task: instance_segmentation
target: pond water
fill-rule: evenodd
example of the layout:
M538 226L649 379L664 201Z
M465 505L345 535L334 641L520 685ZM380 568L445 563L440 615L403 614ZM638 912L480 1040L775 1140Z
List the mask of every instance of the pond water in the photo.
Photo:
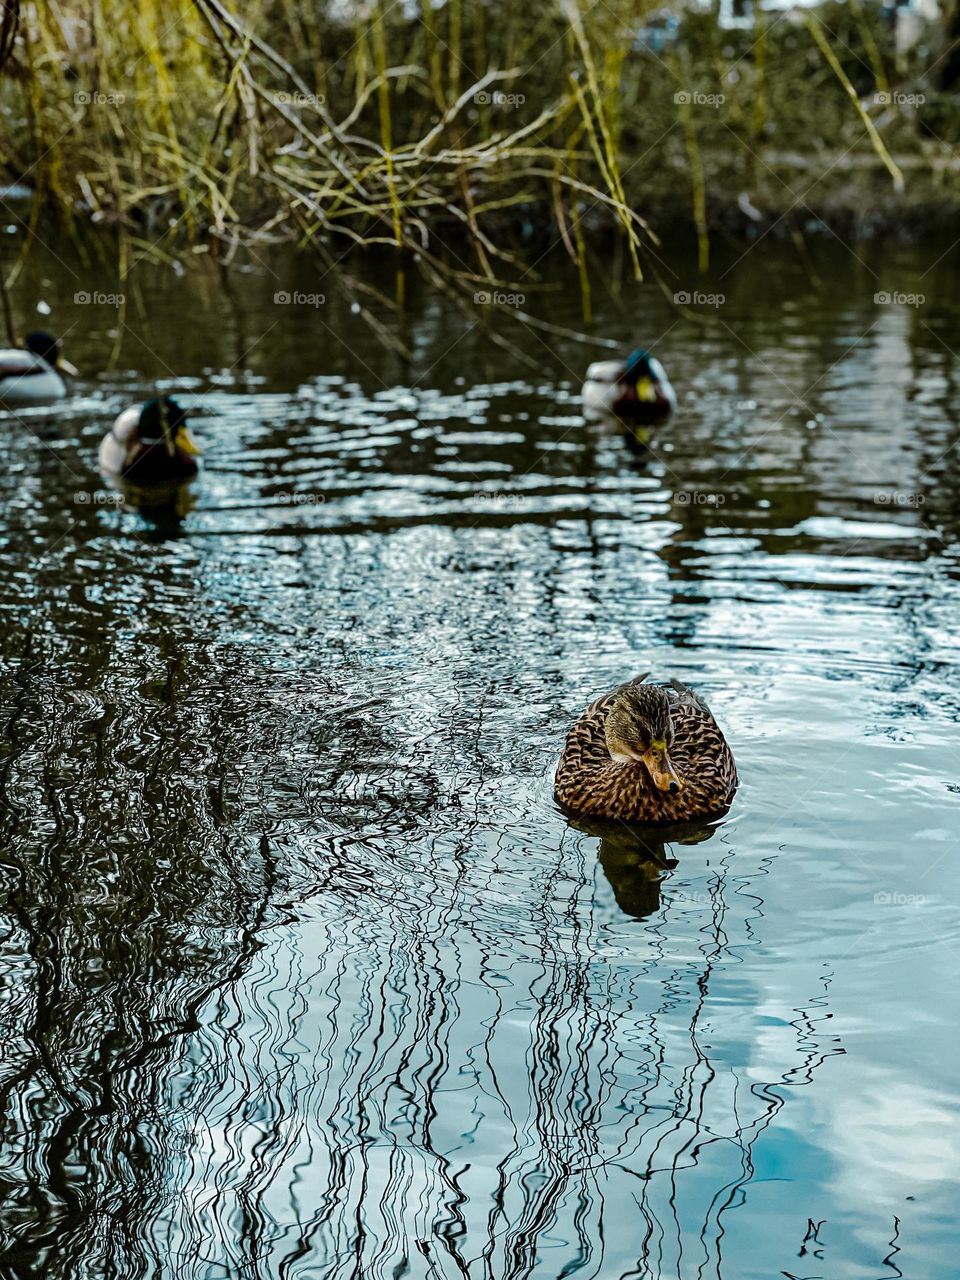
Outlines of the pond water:
M410 277L401 331L414 359L385 351L342 295L302 260L277 252L230 276L138 266L123 285L60 249L34 255L15 288L23 326L55 328L82 374L61 411L4 415L2 873L0 928L0 1221L8 1276L476 1280L953 1277L957 1252L960 879L958 376L960 249L845 246L827 237L800 253L792 243L720 248L705 282L680 246L662 251L661 288L627 284L598 250L589 324L566 267L551 260L527 311L598 336L596 347L503 318L467 320ZM736 753L743 786L725 823L687 842L577 829L552 804L551 775L567 726L594 695L644 670L682 678L707 696ZM207 459L181 524L120 505L96 474L96 445L114 413L158 386L178 390ZM604 340L654 345L680 393L680 410L646 454L578 413L579 379ZM70 301L75 292L122 292L128 307ZM682 290L724 295L722 303L671 304ZM364 280L392 289L392 265L370 264ZM924 295L924 303L875 301L880 292ZM326 301L274 302L295 289Z

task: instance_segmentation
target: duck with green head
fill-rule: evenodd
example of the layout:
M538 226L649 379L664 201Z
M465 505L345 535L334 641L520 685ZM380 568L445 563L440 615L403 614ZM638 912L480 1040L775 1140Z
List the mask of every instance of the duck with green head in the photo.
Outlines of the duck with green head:
M588 367L581 397L585 414L589 418L611 415L633 426L650 425L664 420L677 408L677 396L661 362L647 350L637 347L624 360L598 361Z
M562 807L577 815L655 824L693 821L723 815L732 801L738 782L733 755L709 708L699 696L678 680L649 685L644 675L595 700L571 728L555 776L555 798Z
M101 470L112 476L118 476L142 486L187 479L197 474L200 450L188 432L186 411L169 395L150 399L144 406L132 406L120 414L99 446L99 462Z

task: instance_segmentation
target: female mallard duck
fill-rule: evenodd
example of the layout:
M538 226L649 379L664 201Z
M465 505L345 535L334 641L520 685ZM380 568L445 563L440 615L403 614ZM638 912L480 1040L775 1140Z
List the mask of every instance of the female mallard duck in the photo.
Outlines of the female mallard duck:
M555 798L560 805L575 814L645 823L685 822L721 815L730 805L738 784L733 754L708 708L699 696L675 679L661 685L645 684L645 674L593 702L571 729L555 776Z
M625 363L620 361L593 362L588 368L582 394L582 402L588 417L608 413L630 423L649 424L665 420L677 406L677 396L660 361L645 350L637 349L632 352Z
M185 412L173 398L164 396L149 401L142 407L133 406L121 413L101 443L99 451L99 463L101 470L141 485L159 484L193 477L198 471L197 458L201 452L188 433Z
M54 402L65 397L68 391L60 370L75 376L78 370L61 357L58 342L47 333L38 331L27 335L22 348L0 350L0 406L10 408L38 406Z

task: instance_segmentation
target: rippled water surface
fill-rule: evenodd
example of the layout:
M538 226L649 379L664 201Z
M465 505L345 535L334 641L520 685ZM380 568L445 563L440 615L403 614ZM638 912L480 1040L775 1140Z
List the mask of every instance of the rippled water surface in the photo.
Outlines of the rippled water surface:
M109 306L62 304L78 289L109 288L92 269L35 259L17 291L46 298L82 377L62 414L4 415L2 642L4 846L0 957L0 1221L9 1276L233 1278L803 1278L947 1280L957 1257L960 781L958 655L958 252L885 250L823 245L806 255L764 242L721 283L722 308L672 307L659 291L594 281L592 332L655 343L679 390L682 408L646 455L578 413L579 376L602 348L497 321L505 347L412 281L403 332L414 361L386 352L333 289L321 307L275 305L276 290L330 287L285 257L231 276L136 269L122 320ZM736 752L743 785L727 822L686 842L574 828L551 802L551 772L568 723L596 693L646 669L688 680L709 699ZM179 389L207 458L184 519L121 507L96 474L96 443L116 410L158 386ZM579 295L564 288L529 303L558 326L583 327ZM678 253L660 267L668 294L696 280ZM879 289L926 293L922 308L874 303Z

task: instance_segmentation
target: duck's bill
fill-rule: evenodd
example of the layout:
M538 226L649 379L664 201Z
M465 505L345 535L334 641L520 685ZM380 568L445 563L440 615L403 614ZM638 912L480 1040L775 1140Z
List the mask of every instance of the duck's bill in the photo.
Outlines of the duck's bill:
M79 370L67 359L60 357L57 361L57 369L65 372L68 376L79 377Z
M659 790L669 793L679 793L683 784L672 763L665 749L652 747L643 753L641 758L654 784Z
M637 380L636 387L637 400L643 403L655 403L657 400L657 391L651 379L644 377Z
M197 457L202 456L202 450L192 438L186 428L180 428L177 434L176 441L177 447L187 454L192 457Z

